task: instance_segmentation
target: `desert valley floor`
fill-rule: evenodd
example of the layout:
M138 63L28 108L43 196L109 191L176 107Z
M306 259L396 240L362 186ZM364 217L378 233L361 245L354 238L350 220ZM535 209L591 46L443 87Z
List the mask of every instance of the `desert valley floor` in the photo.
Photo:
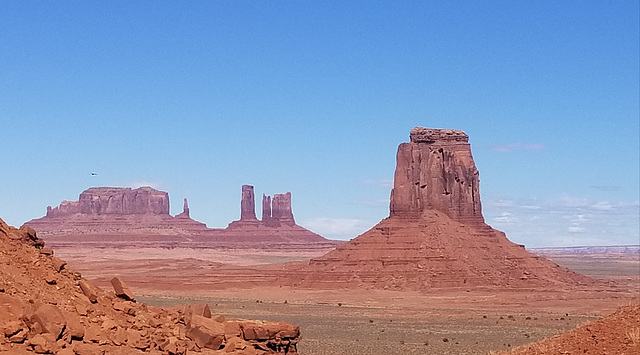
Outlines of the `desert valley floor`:
M562 290L524 289L509 291L498 288L477 288L435 289L425 292L364 289L328 290L254 284L241 269L249 266L258 275L278 262L302 260L318 256L326 251L282 250L263 251L258 249L232 248L184 249L112 247L87 240L73 246L51 242L58 256L68 261L70 266L98 285L108 289L111 276L118 275L124 278L141 301L154 305L167 305L189 302L208 302L215 313L238 317L285 321L300 325L302 337L298 350L303 354L484 354L495 353L551 336L612 312L618 307L638 301L640 293L640 256L636 254L594 255L546 255L560 265L606 282L614 281L604 287L587 287Z

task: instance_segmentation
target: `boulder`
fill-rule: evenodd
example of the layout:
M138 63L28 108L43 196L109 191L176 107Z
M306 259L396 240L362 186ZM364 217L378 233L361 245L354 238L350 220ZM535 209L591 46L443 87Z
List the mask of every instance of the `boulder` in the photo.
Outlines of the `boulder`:
M96 292L93 289L85 280L80 280L78 283L79 286L84 295L88 298L91 303L96 303L98 299Z
M43 333L50 333L54 338L54 342L59 338L66 325L66 322L64 316L56 306L49 304L43 304L36 308L29 317L30 327L36 334Z
M197 345L201 348L207 348L217 350L220 348L224 341L224 328L223 324L212 319L197 315L193 315L187 325L186 336L190 339L196 342Z
M111 283L114 289L115 295L123 299L130 301L135 301L135 298L133 294L123 280L122 281L119 277L115 277L111 279Z

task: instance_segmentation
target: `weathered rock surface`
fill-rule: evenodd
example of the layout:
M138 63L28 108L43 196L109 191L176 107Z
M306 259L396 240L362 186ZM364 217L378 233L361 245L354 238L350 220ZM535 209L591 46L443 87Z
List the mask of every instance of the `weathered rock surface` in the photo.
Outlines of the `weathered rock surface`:
M183 213L175 217L169 215L169 198L167 192L156 190L150 187L142 187L137 189L109 187L94 187L81 192L78 201L64 201L56 208L47 207L47 213L44 217L28 221L25 225L35 228L43 238L90 234L113 235L141 234L188 235L207 229L205 224L194 220L189 217L189 211L186 199Z
M272 215L271 219L277 221L281 224L288 225L295 225L295 221L293 215L291 205L291 194L292 193L288 192L284 194L275 194L273 198L272 209Z
M479 188L479 175L473 159L467 135L463 131L431 129L416 127L410 133L411 142L400 144L397 155L397 162L390 202L390 217L396 217L417 218L425 211L434 210L444 212L450 219L463 223L484 224L481 207Z
M401 143L398 149L397 164L390 204L390 216L368 231L326 255L311 260L302 277L301 285L326 288L363 286L396 289L425 289L436 287L501 286L518 287L590 284L593 280L560 267L544 258L528 253L523 246L510 242L503 233L485 225L481 210L478 172L473 161L467 135L463 131L417 128L411 131L411 143Z
M315 243L325 243L330 241L296 224L293 216L291 204L291 193L275 194L272 199L271 196L263 195L262 202L262 220L257 220L255 212L255 199L253 186L242 185L241 219L231 222L225 230L211 230L209 235L213 236L217 239L225 239L243 242L261 242L298 243L302 242Z
M208 306L199 305L186 307L159 308L125 300L92 285L68 267L59 268L54 265L54 256L41 253L29 240L37 237L27 235L27 230L9 227L0 218L0 353L21 354L57 354L61 355L106 354L190 354L194 353L269 354L280 353L295 354L300 334L298 327L287 323L231 319L221 316L212 317ZM115 293L134 298L119 278L113 285ZM46 279L49 274L56 274L56 284L50 284Z
M255 212L255 202L254 187L250 185L242 185L241 213L240 221L252 221L257 220Z
M85 214L111 214L120 215L143 214L169 214L169 198L166 192L156 190L149 187L141 187L137 189L110 187L92 187L82 192L79 197L79 201L63 201L58 207L52 208L48 207L46 216L55 217L80 213Z

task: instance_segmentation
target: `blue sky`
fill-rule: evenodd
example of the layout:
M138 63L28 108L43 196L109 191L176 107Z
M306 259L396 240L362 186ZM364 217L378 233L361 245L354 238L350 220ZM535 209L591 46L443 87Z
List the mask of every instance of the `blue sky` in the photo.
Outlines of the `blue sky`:
M213 227L223 227L239 217L240 185L254 184L257 196L291 191L297 223L329 237L349 240L388 215L388 202L397 145L407 140L413 126L461 129L468 134L480 176L485 219L514 241L531 246L639 244L639 10L637 1L328 1L153 1L80 2L4 1L0 7L0 113L1 128L0 216L13 226L44 215L46 206L77 199L79 193L90 186L152 186L169 192L174 215L181 211L183 197L188 197L193 217Z

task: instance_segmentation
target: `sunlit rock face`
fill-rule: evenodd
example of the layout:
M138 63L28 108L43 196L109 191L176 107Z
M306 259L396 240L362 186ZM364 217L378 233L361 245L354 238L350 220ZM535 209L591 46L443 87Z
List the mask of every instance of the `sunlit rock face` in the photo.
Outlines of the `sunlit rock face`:
M430 129L417 127L410 132L410 142L399 144L397 155L397 162L390 202L390 216L416 218L426 211L433 210L444 212L450 219L467 224L480 224L484 223L481 206L479 188L479 175L473 159L467 136L464 132L457 130Z
M58 206L54 208L48 207L46 217L59 217L78 213L99 215L104 214L126 215L135 214L154 214L169 215L169 198L167 192L156 190L150 187L141 187L137 189L113 187L92 187L82 192L79 197L78 201L64 201Z

